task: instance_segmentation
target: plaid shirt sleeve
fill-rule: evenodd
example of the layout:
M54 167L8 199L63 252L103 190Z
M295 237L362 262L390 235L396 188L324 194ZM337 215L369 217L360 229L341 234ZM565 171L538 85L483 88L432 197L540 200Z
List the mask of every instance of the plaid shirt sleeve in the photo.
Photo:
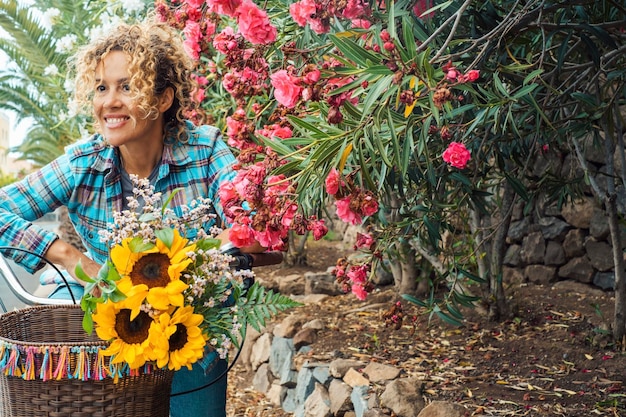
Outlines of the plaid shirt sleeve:
M31 174L22 180L6 186L0 189L0 245L18 247L39 254L44 254L58 236L54 233L46 230L31 222L65 204L71 194L73 187L67 155L63 155L38 171ZM31 273L41 268L45 263L40 257L20 251L3 252Z

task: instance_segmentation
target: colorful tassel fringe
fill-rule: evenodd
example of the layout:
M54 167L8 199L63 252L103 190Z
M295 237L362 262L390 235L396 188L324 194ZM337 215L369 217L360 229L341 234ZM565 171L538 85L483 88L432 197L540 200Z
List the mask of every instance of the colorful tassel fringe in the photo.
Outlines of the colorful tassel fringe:
M114 364L110 362L112 358L101 353L107 346L31 346L17 345L0 340L0 372L6 376L19 377L25 380L33 380L37 379L45 381L52 380L75 379L85 381L92 380L99 381L110 377L116 382L125 377L152 373L156 367L152 364L147 364L141 368L132 370L127 364Z

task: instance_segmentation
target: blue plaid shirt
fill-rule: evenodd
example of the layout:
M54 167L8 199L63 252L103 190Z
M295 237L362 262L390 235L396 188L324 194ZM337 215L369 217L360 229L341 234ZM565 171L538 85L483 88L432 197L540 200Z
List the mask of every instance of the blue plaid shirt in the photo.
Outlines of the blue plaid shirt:
M46 230L31 222L63 205L67 206L70 219L93 259L103 265L108 255L107 244L100 241L98 232L113 223L113 212L121 212L123 203L119 157L115 149L107 144L101 135L97 134L87 140L68 146L63 155L24 179L0 189L0 245L20 247L42 255L58 237L55 233ZM218 215L225 221L219 200L218 189L221 182L233 180L235 173L232 168L235 158L222 139L220 131L212 126L195 127L188 123L190 138L186 144L166 142L156 180L155 191L168 195L177 187L185 190L176 194L169 206L181 215L181 207L200 197L210 198ZM31 273L46 265L40 258L20 251L10 251L7 255Z

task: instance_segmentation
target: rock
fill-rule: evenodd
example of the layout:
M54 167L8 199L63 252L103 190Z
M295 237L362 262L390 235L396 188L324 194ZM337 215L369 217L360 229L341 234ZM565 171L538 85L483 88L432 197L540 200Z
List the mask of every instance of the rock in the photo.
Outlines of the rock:
M282 294L289 294L296 295L305 293L305 285L304 280L302 276L298 274L294 274L282 277L278 281L278 291Z
M459 404L445 401L434 401L427 405L418 415L418 417L466 417L467 409L463 406Z
M565 255L568 259L584 255L585 251L584 247L585 235L584 231L580 229L572 229L567 233L565 237L562 245Z
M268 392L273 382L274 378L267 363L262 363L259 367L255 374L253 379L252 384L255 390L259 392L264 394Z
M503 282L510 284L517 284L526 282L525 276L521 270L517 268L508 267L504 266L503 269Z
M308 272L304 274L304 294L315 294L338 295L343 293L340 288L334 275L328 272L315 273L313 272Z
M507 237L510 242L514 243L519 242L528 234L528 230L530 221L527 216L521 220L517 221L511 223L508 233Z
M545 265L554 265L559 266L565 264L566 260L565 253L561 244L556 241L548 241L545 254L544 261Z
M545 240L551 240L556 239L561 241L567 232L571 227L568 223L555 217L544 217L539 219L538 224L540 225L542 234Z
M376 362L371 362L364 368L363 372L368 378L371 382L377 383L397 378L400 374L401 370L394 366L390 365L383 364Z
M352 387L365 386L369 386L370 382L367 378L353 368L349 368L343 377L343 381L348 385Z
M548 284L556 281L556 268L548 266L540 265L528 265L524 270L524 276L526 280L535 284L542 285Z
M520 254L521 259L526 265L533 264L539 264L544 262L546 243L541 232L533 232L524 237Z
M299 331L294 335L293 340L294 346L296 350L300 350L301 347L310 345L314 343L317 337L317 331L311 328L304 328Z
M390 382L381 396L381 402L383 406L391 409L396 415L404 417L417 417L420 412L424 407L425 403L420 391L423 382L416 378L401 378Z
M252 351L250 355L250 365L252 370L256 370L263 363L268 361L270 356L271 347L272 341L272 335L269 333L263 333L255 342Z
M568 279L572 279L584 283L591 283L593 277L594 271L589 260L586 256L571 259L568 263L558 269L558 276L562 278Z
M352 410L352 403L350 398L352 389L349 385L338 379L333 379L329 386L330 407L332 415L341 415L347 411Z
M613 290L615 287L615 272L596 272L593 279L593 284L599 287L604 290Z
M332 415L330 407L330 400L328 391L320 384L316 384L312 393L306 400L304 404L304 417L331 417Z
M256 341L262 334L251 326L247 326L246 331L246 336L242 347L241 348L241 352L238 360L243 364L247 371L256 370L256 367L252 367L252 360L253 348Z
M608 217L604 211L600 208L596 207L591 218L589 230L590 235L598 240L603 240L607 239L610 233L608 222Z
M272 383L271 387L266 394L266 397L270 403L276 406L281 406L285 399L287 392L287 388L276 383Z
M272 340L269 362L270 369L278 380L280 384L290 388L295 386L295 382L297 374L292 368L293 360L295 353L295 349L293 345L293 340L275 336Z
M352 389L351 398L350 396L356 417L363 417L364 413L368 408L368 398L369 386L357 386Z
M517 266L521 265L521 260L520 253L521 247L520 245L512 244L507 249L504 258L504 262L503 260L504 265L513 266Z
M305 329L309 329L309 328L317 331L325 329L326 327L324 323L321 319L314 319L303 324L302 328Z
M587 229L590 227L592 217L595 205L593 198L589 197L583 197L581 200L564 204L562 210L562 214L567 223L576 228Z
M302 317L296 313L292 313L284 319L277 325L275 327L273 333L275 336L285 338L292 338L301 328L304 321L303 317Z
M356 360L348 359L334 359L330 364L329 370L331 375L336 378L342 379L348 370L352 368L361 368L365 365L361 362Z
M584 247L585 246L586 253L592 266L599 271L603 272L614 269L614 266L612 248L606 241L597 241L595 238L591 237L586 240Z

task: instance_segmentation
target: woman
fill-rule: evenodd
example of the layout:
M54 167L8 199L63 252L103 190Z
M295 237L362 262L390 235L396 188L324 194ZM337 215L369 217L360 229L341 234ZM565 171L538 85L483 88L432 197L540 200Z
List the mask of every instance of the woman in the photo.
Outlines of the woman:
M197 108L191 97L195 87L191 75L193 63L184 51L179 35L165 24L153 21L135 25L122 25L80 50L73 61L76 77L75 97L80 109L90 109L97 133L88 139L68 147L63 155L21 181L0 189L0 244L20 247L42 255L49 260L61 266L80 283L73 272L79 262L88 275L95 276L109 254L107 244L99 240L98 231L113 223L113 214L126 208L126 197L132 194L131 174L148 179L156 191L168 195L176 188L183 187L168 206L180 214L183 206L200 197L210 198L219 217L224 218L219 202L218 186L234 177L233 166L235 159L221 138L220 132L212 126L197 127L184 118ZM171 398L171 416L225 416L226 375L206 389ZM88 251L83 253L51 232L41 229L33 221L63 205L67 206L70 218ZM176 393L192 389L214 380L222 374L226 366L222 360L204 361L203 366L196 364L191 372L184 369L175 374L172 391ZM7 254L32 273L44 265L39 257L15 251ZM53 297L69 297L65 289L54 292ZM77 298L82 295L80 286L72 290ZM263 250L257 245L247 251Z

